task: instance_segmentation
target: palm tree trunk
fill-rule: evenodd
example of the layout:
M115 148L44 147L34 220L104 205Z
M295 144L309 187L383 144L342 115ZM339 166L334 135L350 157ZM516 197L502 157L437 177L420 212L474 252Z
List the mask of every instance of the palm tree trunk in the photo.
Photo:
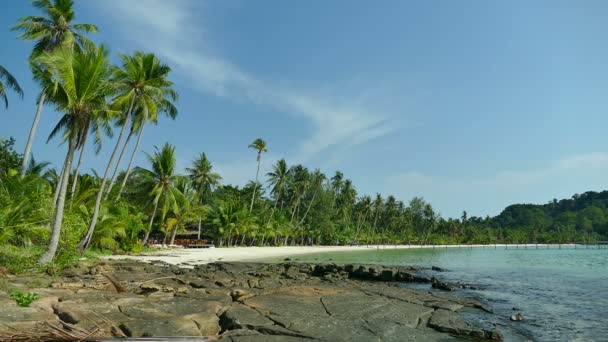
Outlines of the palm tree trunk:
M21 169L21 177L25 176L27 169L32 146L34 139L37 127L46 95L43 90L40 96L38 102L36 113L31 127L23 156L22 164Z
M54 195L52 205L53 203L53 209L55 209L56 208L59 195L62 184L66 177L66 173L62 170L59 176L58 183L57 183L54 191ZM64 165L67 163L68 157L66 153L66 157L64 161Z
M107 199L112 189L118 175L118 171L124 155L125 153L131 138L132 134L128 134L120 154L117 162L110 182L108 186L104 200L108 200Z
M85 135L79 156L79 157L77 165L73 179L71 190L71 198L73 198L76 189L78 177L79 177L79 172L82 162L86 146L86 142L88 135ZM71 203L70 201L70 207L71 205L72 201Z
M92 217L90 225L84 238L79 244L79 249L85 251L88 247L95 229L100 209L105 186L108 176L109 172L116 154L121 142L125 131L128 124L128 120L126 120L122 127L116 144L105 170L100 188L98 192ZM131 102L128 113L129 117L134 103L134 98Z
M169 245L174 245L174 241L176 236L177 231L179 227L178 225L175 225L175 228L173 230L170 241Z
M301 226L304 222L305 218L306 218L308 213L311 208L316 196L317 192L318 191L315 191L311 200L303 217L300 222L300 224Z
M151 218L150 219L148 230L147 230L143 241L142 244L143 245L145 246L147 244L154 220L154 218L156 214L158 206L158 201L156 201Z
M49 263L54 257L56 253L61 233L61 230L64 212L68 181L67 183L67 177L61 184L61 189L59 193L51 235L51 237L46 251L39 259L38 263L43 265ZM67 156L63 169L62 174L69 174L74 153L76 143L75 139L70 139Z
M293 222L295 215L297 209L299 205L300 198L299 196L296 200L295 204L294 202L294 207L292 211L290 222L290 223L294 223Z
M278 196L276 201L275 201L269 217L268 224L271 222L274 212L276 209L278 201L278 198L281 196Z
M250 213L252 212L255 196L258 180L260 165L260 158L258 154L257 167L256 176L254 186L251 203L250 208Z
M142 123L141 127L138 133L138 137L129 162L126 172L122 181L120 189L116 198L116 202L120 199L121 195L124 190L128 177L129 177L134 158L139 146L145 125Z
M199 216L198 225L198 232L197 239L200 240L201 236L202 224L202 220L201 216Z

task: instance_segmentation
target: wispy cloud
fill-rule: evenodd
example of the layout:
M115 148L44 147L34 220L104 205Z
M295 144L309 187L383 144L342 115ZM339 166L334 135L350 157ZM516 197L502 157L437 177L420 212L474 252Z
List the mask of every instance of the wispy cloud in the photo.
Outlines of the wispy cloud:
M438 209L455 208L451 211L442 213L448 216L458 216L460 210L466 210L473 214L482 216L498 214L505 206L516 203L544 203L554 198L567 198L578 192L588 190L605 188L606 178L608 171L608 153L588 153L562 158L541 168L525 170L507 170L485 178L455 178L431 176L418 172L403 172L390 177L384 182L387 193L399 194L400 197L422 196L431 201Z
M303 162L333 147L355 146L383 136L391 132L393 128L387 124L388 117L361 107L353 108L349 100L356 96L333 97L329 98L308 93L292 87L279 86L251 75L228 61L221 58L210 48L199 43L204 41L205 13L205 2L189 0L173 1L149 0L142 2L140 6L134 6L132 2L119 0L100 2L103 8L112 9L114 23L129 33L126 37L139 47L155 51L164 57L198 90L237 101L245 101L291 115L307 119L312 124L313 130L310 137L301 143L298 155L289 159L298 162Z

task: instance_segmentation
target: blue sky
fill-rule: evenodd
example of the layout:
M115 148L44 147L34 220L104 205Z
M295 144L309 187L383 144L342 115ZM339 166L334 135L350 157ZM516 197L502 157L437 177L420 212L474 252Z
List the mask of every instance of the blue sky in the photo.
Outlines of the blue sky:
M106 44L115 56L138 49L155 52L174 69L173 79L180 94L178 120L163 119L145 132L141 149L147 151L167 141L177 145L179 167L185 168L198 153L205 151L228 183L243 185L255 175L255 153L246 147L257 136L267 140L270 152L262 158L264 172L280 157L332 174L337 169L353 180L360 194L392 194L405 201L417 195L429 200L444 217L459 216L462 210L478 216L495 215L512 202L541 203L587 191L605 189L608 167L608 143L605 132L608 125L608 44L604 41L608 26L608 1L380 1L344 0L322 1L238 0L216 1L106 0L102 1L76 1L77 22L95 23L101 32L91 37ZM34 113L37 90L26 65L31 44L15 40L15 33L8 31L18 18L36 12L25 0L4 3L0 16L0 62L18 78L27 93L22 101L12 95L9 110L0 110L0 136L14 136L21 151ZM65 147L45 140L59 115L45 108L33 149L36 159L59 163L65 155ZM113 143L108 138L100 155L89 154L84 168L103 169ZM142 153L136 162L145 162Z

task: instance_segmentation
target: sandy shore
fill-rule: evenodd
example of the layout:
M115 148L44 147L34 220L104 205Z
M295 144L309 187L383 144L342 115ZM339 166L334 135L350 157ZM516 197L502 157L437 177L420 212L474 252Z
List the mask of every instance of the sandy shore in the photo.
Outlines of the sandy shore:
M240 247L195 249L173 248L162 249L158 251L139 255L116 255L102 257L105 259L129 259L147 262L156 261L160 261L175 265L186 266L191 266L220 261L251 261L264 258L283 257L316 253L328 252L351 251L360 251L382 249L408 249L433 248L437 249L454 248L486 248L517 249L528 248L532 249L537 248L558 248L558 245L533 244L505 245L497 244L499 245L446 245L442 246L420 245L387 245L377 246L373 245L367 246L296 246L274 247ZM574 245L568 244L564 244L560 247L574 247Z

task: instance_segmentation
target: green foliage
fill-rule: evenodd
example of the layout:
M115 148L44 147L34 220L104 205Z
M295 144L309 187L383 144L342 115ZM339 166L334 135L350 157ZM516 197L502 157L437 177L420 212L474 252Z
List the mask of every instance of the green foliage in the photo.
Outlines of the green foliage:
M37 259L45 251L41 246L23 247L19 247L8 244L0 244L0 265L6 267L11 274L19 274L32 272L41 270L37 263Z
M28 292L30 293L18 292L12 292L10 295L11 298L16 301L17 304L21 307L27 307L34 301L40 298L40 295L36 293Z
M11 170L18 170L21 165L22 161L22 155L16 152L14 148L15 139L11 137L12 138L6 139L0 138L0 177L4 177L8 176Z

